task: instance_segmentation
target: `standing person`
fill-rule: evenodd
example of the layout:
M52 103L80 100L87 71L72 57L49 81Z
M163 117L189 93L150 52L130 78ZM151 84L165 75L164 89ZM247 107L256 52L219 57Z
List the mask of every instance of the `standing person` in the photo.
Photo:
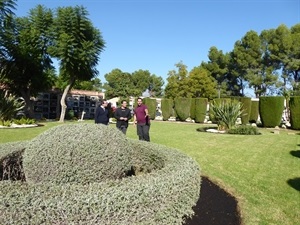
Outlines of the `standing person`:
M95 123L97 124L101 124L108 125L109 121L109 112L107 108L107 106L108 102L104 99L100 102L102 103L97 107L95 115Z
M134 125L137 125L137 135L139 136L139 140L142 140L150 142L150 137L149 133L150 127L150 120L148 111L148 107L144 104L143 103L142 98L138 98L137 101L137 106L134 110Z
M128 127L128 122L131 118L131 113L130 109L127 108L127 104L126 100L122 100L121 103L121 107L117 108L114 114L114 116L117 120L116 127L120 130L121 130L125 135Z

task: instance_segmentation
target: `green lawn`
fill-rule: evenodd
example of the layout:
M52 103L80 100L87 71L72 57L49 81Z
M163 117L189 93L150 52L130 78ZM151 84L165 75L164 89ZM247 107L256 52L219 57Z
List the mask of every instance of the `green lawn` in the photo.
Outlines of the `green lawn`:
M277 224L292 225L299 224L300 218L300 132L292 131L280 131L280 134L274 134L271 129L261 129L262 135L251 136L205 133L196 131L196 129L205 125L197 124L153 121L150 129L151 141L181 150L193 158L199 163L203 175L209 176L210 178L236 197L238 198L240 208L245 225L249 225L266 224L264 225ZM48 122L44 126L36 128L10 129L0 129L0 143L4 142L30 139L47 129L58 124L57 122ZM127 133L127 137L137 139L136 131L133 126L130 126Z

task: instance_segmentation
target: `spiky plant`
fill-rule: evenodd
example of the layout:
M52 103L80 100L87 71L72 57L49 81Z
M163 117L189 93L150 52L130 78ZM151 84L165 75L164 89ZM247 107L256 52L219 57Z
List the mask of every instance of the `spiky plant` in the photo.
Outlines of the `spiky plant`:
M215 101L210 105L210 109L213 116L217 122L218 124L219 129L225 128L223 129L227 130L233 128L235 125L238 117L240 117L242 113L241 109L242 105L239 101L233 100L231 101Z
M0 120L3 126L4 124L4 122L9 120L13 119L17 112L24 108L25 104L25 100L24 102L23 98L17 97L11 94L6 90L0 90Z

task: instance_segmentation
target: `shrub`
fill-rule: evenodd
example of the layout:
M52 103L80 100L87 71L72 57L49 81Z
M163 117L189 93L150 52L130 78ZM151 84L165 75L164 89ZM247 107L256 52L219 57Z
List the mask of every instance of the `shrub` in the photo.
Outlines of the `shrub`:
M216 98L212 100L209 103L209 116L210 120L214 123L217 123L218 121L217 122L215 117L214 119L214 115L212 111L210 106L212 105L210 104L219 104L223 102L228 102L233 100L230 98Z
M71 110L67 110L65 115L65 119L68 120L76 119L75 118L75 114L73 109L69 109Z
M165 121L169 119L172 115L173 108L173 104L174 104L172 99L162 99L161 102L161 107L163 119Z
M203 123L206 116L208 100L207 98L196 98L195 101L195 122L199 123Z
M257 101L251 101L251 109L249 118L249 122L252 123L256 123L258 119L259 111L259 102Z
M300 96L292 96L294 97L290 97L289 105L290 111L291 128L296 130L300 130Z
M196 114L196 99L195 98L191 98L190 113L190 118L193 120L195 120Z
M10 120L15 117L16 113L22 109L23 109L25 105L25 101L21 98L19 98L13 95L8 93L8 91L3 91L5 90L0 89L0 120L2 123L2 125L4 121Z
M257 135L262 134L258 131L257 127L252 126L248 125L241 125L239 126L238 126L228 130L227 133L232 134L251 135Z
M230 100L228 101L214 101L214 102L210 104L210 109L213 116L217 122L218 126L222 128L223 126L225 130L232 129L235 125L238 117L240 117L241 113L241 103L235 100Z
M120 154L126 155L121 158L133 167L138 168L133 175L120 179L91 182L88 183L81 179L77 182L58 182L54 179L42 179L42 181L25 183L0 181L0 219L3 225L14 224L108 224L176 224L180 225L184 222L184 218L190 217L193 213L192 208L198 200L200 191L200 173L198 164L192 159L179 151L164 146L151 143L128 139L120 132L105 126L97 125L93 126L80 124L82 126L72 125L63 125L44 133L28 143L25 150L24 159L26 163L26 172L31 168L29 163L38 163L40 168L44 170L39 162L38 158L25 159L33 155L38 155L42 158L56 165L50 167L49 174L51 178L53 167L59 166L55 160L60 160L66 170L70 170L70 166L65 158L73 162L72 166L76 167L74 157L77 159L77 151L72 147L65 144L73 145L70 140L77 144L82 154L81 160L96 170L100 165L88 162L85 158L91 159L84 151L94 152L94 158L101 159L110 154L102 150L104 145L112 142L110 146L117 159ZM65 153L73 152L73 154L66 154L63 158L49 159L45 157L55 154L62 155L61 151ZM58 150L59 146L73 150L68 152L63 150ZM102 147L94 142L96 136ZM43 147L37 146L38 142L43 143ZM56 138L47 138L47 136L60 136ZM68 139L67 132L74 139ZM90 145L87 141L91 141L95 145ZM124 163L109 160L113 163ZM128 153L131 157L127 162ZM80 161L80 165L84 168L84 165ZM89 173L96 173L90 169ZM49 175L43 172L44 177ZM82 132L77 132L80 127ZM89 135L88 131L95 135ZM96 151L89 149L94 147ZM48 148L53 149L51 153ZM119 168L120 165L113 165ZM103 166L106 172L107 167ZM84 144L88 144L87 149ZM108 152L110 148L105 148ZM31 174L31 178L35 176Z
M177 116L180 121L185 121L190 115L191 99L189 98L178 98L174 100L175 105L175 109L176 113Z
M281 122L283 110L284 110L284 97L282 96L261 96L259 99L259 112L263 127L272 127L279 126Z
M100 124L91 124L80 123L76 124L70 124L53 127L35 138L29 143L25 152L24 161L24 168L28 182L52 182L56 183L77 182L83 183L98 182L108 179L114 179L124 177L126 171L130 170L129 163L132 149L128 144L128 142L124 135L116 129Z
M144 104L147 105L149 114L151 120L154 120L156 116L156 105L157 107L156 99L150 98L144 98L143 101Z
M24 142L14 142L2 144L0 146L0 181L3 180L25 180L25 175L23 169L22 163L23 155L27 141L22 141Z
M18 125L20 125L27 124L25 125L31 124L35 124L36 121L33 119L23 117L19 119L14 119L13 122L14 123Z
M242 106L241 109L242 112L241 117L242 124L245 125L249 123L251 110L251 98L247 97L241 97L240 100Z

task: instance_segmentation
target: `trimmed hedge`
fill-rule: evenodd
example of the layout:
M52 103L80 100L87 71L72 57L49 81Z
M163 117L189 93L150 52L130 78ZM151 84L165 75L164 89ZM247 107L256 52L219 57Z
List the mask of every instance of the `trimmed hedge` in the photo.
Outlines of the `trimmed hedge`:
M16 224L112 224L182 224L184 219L193 215L192 207L197 203L200 191L200 172L198 164L188 156L174 149L151 143L129 139L116 129L105 126L81 124L77 125L63 125L42 134L29 144L30 148L25 149L24 159L27 163L25 173L31 169L35 170L36 166L29 165L29 163L40 163L35 160L26 160L29 155L36 155L38 151L32 147L45 151L46 149L36 145L38 139L43 146L53 147L53 155L61 152L54 147L59 144L63 148L72 148L75 154L69 155L61 159L65 163L67 158L74 163L73 156L77 159L77 151L70 142L70 138L65 136L65 141L61 138L47 138L45 134L61 136L71 127L75 129L69 135L81 150L83 163L79 164L85 168L85 164L92 167L89 171L93 173L92 169L98 170L99 165L87 161L84 157L90 158L86 151L95 153L94 157L98 159L106 158L106 152L101 150L96 143L93 147L88 144L95 137L84 132L89 131L95 134L102 145L110 143L112 148L117 147L120 151L112 150L115 154L124 154L123 158L127 161L127 154L131 156L128 163L133 172L132 176L128 176L121 179L107 179L103 181L88 182L84 179L80 179L76 182L57 182L57 179L45 179L28 182L18 182L4 181L0 182L0 220L2 225ZM87 144L88 148L84 147L80 142ZM46 143L50 140L61 142ZM125 141L129 147L123 146ZM44 142L39 138L45 137ZM68 163L65 169L69 170ZM89 175L94 178L98 175ZM113 167L120 168L118 164ZM96 148L97 152L90 148ZM127 149L132 152L127 153ZM47 151L50 155L51 150ZM32 173L31 178L35 176Z
M205 119L207 111L207 109L208 99L206 98L196 98L195 101L195 122L198 123L203 123Z
M190 118L193 120L195 120L196 114L196 102L195 98L191 98L190 113Z
M175 111L177 116L180 121L184 121L190 116L191 98L176 98L175 100L174 98Z
M241 120L242 124L245 125L249 123L250 116L251 110L251 98L247 97L242 97L241 96L240 101L242 104L241 111L242 109Z
M263 127L275 127L280 125L284 108L284 97L282 96L262 96L260 97L259 98L259 112Z
M289 102L290 114L291 128L296 130L300 130L300 96L293 96L292 98L291 96Z
M161 99L161 107L163 119L165 121L169 119L172 115L173 107L174 103L172 99Z
M156 110L157 106L156 99L151 98L147 97L148 98L144 98L143 101L144 104L147 105L149 114L150 115L150 119L153 120L155 119L156 115Z
M259 113L259 101L251 101L251 109L249 118L249 122L252 123L256 123L258 119Z

